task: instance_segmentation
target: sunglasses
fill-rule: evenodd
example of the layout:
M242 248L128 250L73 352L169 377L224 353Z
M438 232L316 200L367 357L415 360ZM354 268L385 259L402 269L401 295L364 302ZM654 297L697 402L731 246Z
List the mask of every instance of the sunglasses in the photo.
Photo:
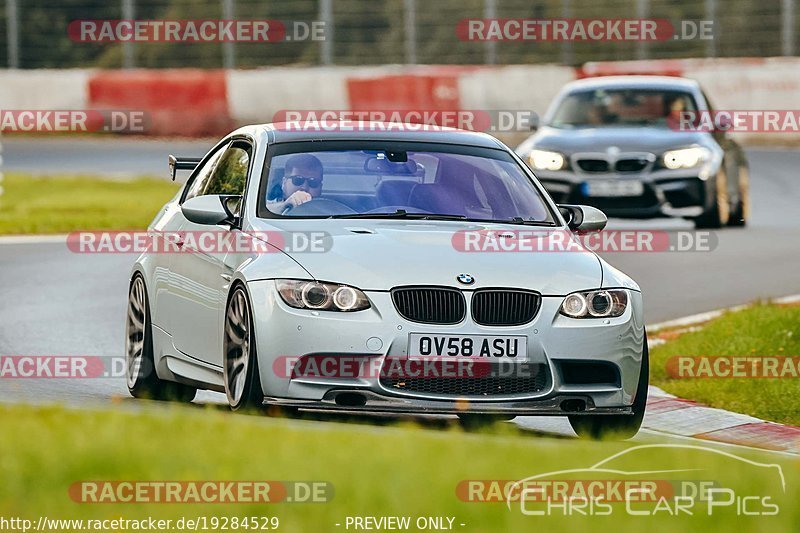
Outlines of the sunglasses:
M290 178L294 186L298 187L303 186L307 181L309 188L318 188L322 186L322 178L314 178L299 176L291 176Z

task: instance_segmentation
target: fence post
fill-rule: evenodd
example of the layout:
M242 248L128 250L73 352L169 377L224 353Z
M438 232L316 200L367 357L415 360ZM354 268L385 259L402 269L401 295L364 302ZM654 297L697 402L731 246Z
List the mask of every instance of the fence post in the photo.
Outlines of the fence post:
M223 66L226 69L232 69L236 67L236 51L234 42L222 42ZM222 11L224 20L233 20L235 17L234 0L222 0Z
M409 64L416 64L417 62L416 24L416 0L405 0L405 8L404 12L405 18L405 41L406 63Z
M123 68L128 69L135 68L135 44L133 40L129 40L122 43L123 58L122 63ZM135 20L135 0L121 0L122 19L127 20Z
M334 35L333 17L332 8L332 0L320 0L319 17L324 26L325 32L325 36L320 43L320 60L323 65L331 65L333 61L333 55L332 51Z
M562 44L561 57L561 61L563 65L570 66L574 64L574 55L572 43L570 40L564 40ZM571 18L571 4L570 0L562 0L562 10L561 14L562 18L567 19Z
M636 5L636 15L637 19L648 19L650 10L649 0L637 0ZM649 55L649 42L640 39L636 44L636 59L642 60L644 59L648 59Z
M706 57L716 57L718 52L717 49L718 34L720 29L718 26L717 13L717 0L706 0L705 4L706 10L706 20L712 21L712 38L707 41L706 48Z
M13 69L19 68L19 17L17 0L6 0L6 11L7 55L7 64L8 68Z
M782 54L785 56L795 56L795 0L782 0Z
M485 43L485 63L492 65L496 64L497 58L497 41L487 40ZM493 19L497 18L496 5L496 0L484 0L484 19Z

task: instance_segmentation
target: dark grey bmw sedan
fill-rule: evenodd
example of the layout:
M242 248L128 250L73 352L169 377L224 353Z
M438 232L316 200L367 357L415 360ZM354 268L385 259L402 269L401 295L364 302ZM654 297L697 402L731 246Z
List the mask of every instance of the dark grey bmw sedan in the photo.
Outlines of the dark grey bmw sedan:
M721 127L707 129L687 127L675 117L715 113L709 100L695 81L676 77L648 76L607 76L580 80L567 84L553 102L533 134L515 150L532 168L541 182L557 203L583 204L601 208L608 216L628 218L679 217L693 220L697 228L718 228L724 226L745 226L748 214L748 164L742 148Z

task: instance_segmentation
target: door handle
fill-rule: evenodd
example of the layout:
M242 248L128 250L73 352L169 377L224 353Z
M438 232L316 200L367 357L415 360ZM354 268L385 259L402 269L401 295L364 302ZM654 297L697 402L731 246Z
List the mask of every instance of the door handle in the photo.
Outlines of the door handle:
M225 273L219 275L226 281L230 282L232 278L233 277L229 274L223 274Z

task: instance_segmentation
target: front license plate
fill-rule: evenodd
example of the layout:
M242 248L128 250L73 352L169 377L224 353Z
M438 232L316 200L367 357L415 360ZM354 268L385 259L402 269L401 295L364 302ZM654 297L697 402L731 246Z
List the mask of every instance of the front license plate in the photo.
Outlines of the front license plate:
M419 358L451 358L461 357L487 361L527 362L527 336L494 336L472 335L438 335L411 333L409 337L408 357L412 359Z
M639 196L643 194L644 190L644 186L642 182L633 180L597 180L595 181L588 181L584 183L584 191L587 196L598 197L620 197Z

